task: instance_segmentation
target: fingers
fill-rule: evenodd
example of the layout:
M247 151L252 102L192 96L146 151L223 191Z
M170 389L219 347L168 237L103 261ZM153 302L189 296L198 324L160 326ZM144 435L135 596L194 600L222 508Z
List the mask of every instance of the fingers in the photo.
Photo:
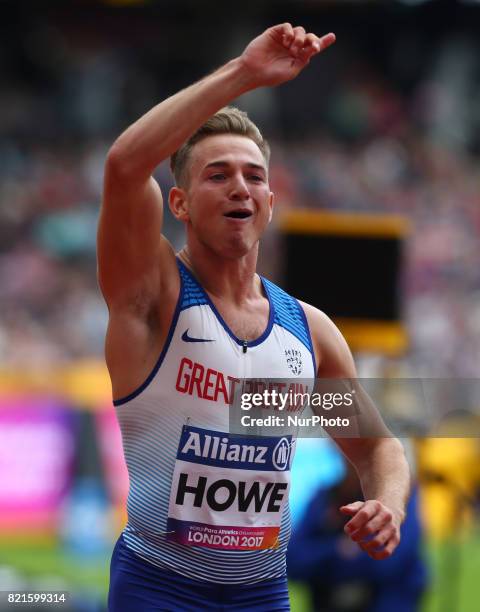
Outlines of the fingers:
M354 517L344 525L344 532L374 559L384 559L390 556L398 545L400 541L400 535L399 526L395 524L393 513L387 507L377 500L370 500L366 502L357 502L344 506L340 509L343 513Z
M345 526L346 531L354 541L359 541L371 536L388 524L391 524L393 517L392 513L377 501L374 501L365 503L365 507L358 511L354 518Z
M293 41L295 36L293 26L288 22L277 26L274 26L273 30L280 38L281 43L289 49Z
M390 557L398 546L400 542L400 536L397 534L392 537L382 549L377 550L373 550L367 551L370 557L376 560L382 560Z
M333 44L336 40L336 35L333 33L328 33L319 39L320 48L319 51L323 51Z
M380 502L373 501L361 502L356 502L348 506L344 506L344 508L356 508L356 511L351 520L346 523L344 530L347 535L351 536L367 524L370 519L376 514L378 510L376 505Z
M311 57L325 50L335 42L336 38L333 33L330 33L320 38L313 34L307 34L305 38L305 42L303 48L299 52L299 56L302 60L306 62L310 61Z
M306 34L305 29L301 26L294 27L289 23L285 23L279 26L275 26L273 30L277 37L281 36L281 42L286 49L289 49L292 55L297 56L305 44Z
M306 33L305 29L301 26L293 28L294 37L293 38L290 47L290 53L295 57L300 56L303 50L305 45Z
M344 514L351 516L353 516L364 504L364 502L353 502L355 503L350 504L340 507L340 511Z
M377 535L368 542L359 543L359 545L372 559L379 560L385 559L391 556L400 542L400 537L398 531L392 527Z
M320 38L312 33L306 33L305 29L301 26L294 27L288 22L274 27L273 31L277 39L285 48L289 50L292 56L306 62L308 62L312 56L324 50L334 43L336 39L334 34L330 33Z

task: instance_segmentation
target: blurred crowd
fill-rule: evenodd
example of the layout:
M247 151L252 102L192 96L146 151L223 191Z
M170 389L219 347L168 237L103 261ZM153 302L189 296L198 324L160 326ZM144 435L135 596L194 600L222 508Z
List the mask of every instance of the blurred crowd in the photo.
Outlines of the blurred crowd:
M297 84L249 98L244 103L254 120L268 117L265 130L272 144L271 182L279 209L302 207L358 212L399 213L411 219L412 229L405 246L405 271L402 282L402 304L412 346L407 356L395 362L396 375L476 377L480 370L480 206L478 160L479 88L474 61L476 49L467 39L453 37L438 44L436 62L406 89L398 86L394 72L388 77L373 65L351 60L350 69L337 73L327 90L307 92L316 77L313 73ZM102 354L107 315L96 281L95 236L102 189L103 164L110 144L126 125L189 79L182 80L159 46L157 58L147 54L141 46L134 57L120 44L101 44L94 27L87 38L69 36L45 22L30 25L14 59L3 70L3 94L0 103L0 241L0 367L38 367ZM182 228L167 214L166 233L176 248L182 245ZM173 183L165 163L155 173L164 191ZM318 61L335 62L335 48ZM190 79L201 77L203 68L196 64ZM315 117L311 99L322 98ZM305 124L297 134L285 126ZM294 91L298 93L294 104L287 106Z

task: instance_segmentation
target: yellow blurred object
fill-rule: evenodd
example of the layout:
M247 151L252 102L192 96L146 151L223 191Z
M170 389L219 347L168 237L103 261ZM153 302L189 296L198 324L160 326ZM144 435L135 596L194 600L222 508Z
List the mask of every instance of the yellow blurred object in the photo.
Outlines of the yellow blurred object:
M402 355L408 349L408 335L406 330L401 322L393 321L386 321L362 320L358 319L334 317L334 321L342 333L352 351L378 352L391 357Z
M97 410L110 404L112 397L112 393L110 381L107 369L103 362L96 360L85 360L60 368L51 368L31 370L0 370L0 391L1 395L50 394L66 398L72 405L81 409Z
M423 523L428 532L434 537L447 537L459 529L470 524L473 516L473 502L475 491L478 487L480 482L479 453L479 445L476 438L429 438L417 442L418 473L421 486L421 508Z
M93 360L84 360L64 369L61 374L60 381L62 394L64 395L75 405L90 409L97 409L102 406L106 406L112 397L111 384L106 366L101 362Z
M410 223L405 217L398 215L385 215L361 213L344 213L313 210L306 210L297 209L284 213L279 222L280 228L285 232L305 234L347 236L362 236L388 238L404 237L410 231Z
M6 369L0 370L0 393L6 395L14 393L16 394L21 393L38 392L55 393L59 391L59 369L50 368L30 370Z

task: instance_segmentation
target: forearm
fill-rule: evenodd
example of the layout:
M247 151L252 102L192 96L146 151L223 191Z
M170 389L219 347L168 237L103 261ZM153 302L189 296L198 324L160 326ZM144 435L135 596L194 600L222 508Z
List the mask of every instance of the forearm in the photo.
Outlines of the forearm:
M359 477L365 500L378 500L390 508L403 521L405 514L405 509L410 489L410 472L402 444L395 438L381 438L379 439L365 441L367 447L360 458L355 462L355 467Z
M128 128L116 141L111 150L111 156L121 160L127 173L148 177L158 164L175 152L210 116L239 96L255 87L251 76L240 58L235 58L200 81L170 97L153 108Z
M263 85L274 86L295 78L308 64L312 57L329 47L336 40L333 32L319 38L312 33L306 33L303 27L286 23L271 27L249 43L243 53L200 81L164 101L152 109L131 126L117 139L109 153L110 165L130 179L135 178L142 180L149 177L157 165L177 150L210 116L242 94Z

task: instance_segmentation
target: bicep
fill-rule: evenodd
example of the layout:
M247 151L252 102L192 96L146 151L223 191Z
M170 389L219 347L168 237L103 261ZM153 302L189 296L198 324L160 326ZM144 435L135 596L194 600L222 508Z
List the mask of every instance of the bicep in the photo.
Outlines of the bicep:
M332 392L348 393L353 402L335 409L330 415L345 418L348 424L325 428L347 459L353 464L357 466L363 458L370 455L381 439L389 439L392 435L386 426L377 408L359 380L352 354L346 341L337 327L325 314L308 305L304 305L305 311L308 317L314 343L318 354L318 365L316 390Z
M120 176L107 164L106 168L104 194L100 216L97 243L99 284L106 300L109 305L129 298L129 296L142 294L146 289L153 294L159 288L161 272L161 235L163 211L162 195L159 186L151 176L143 181L129 181Z
M308 320L318 363L315 385L315 393L322 397L324 402L329 401L328 415L332 424L322 425L327 434L335 440L339 437L358 436L359 427L355 389L357 378L357 373L352 354L342 334L331 320L322 312L307 304L303 304ZM313 410L319 415L326 416L324 411L321 407Z

